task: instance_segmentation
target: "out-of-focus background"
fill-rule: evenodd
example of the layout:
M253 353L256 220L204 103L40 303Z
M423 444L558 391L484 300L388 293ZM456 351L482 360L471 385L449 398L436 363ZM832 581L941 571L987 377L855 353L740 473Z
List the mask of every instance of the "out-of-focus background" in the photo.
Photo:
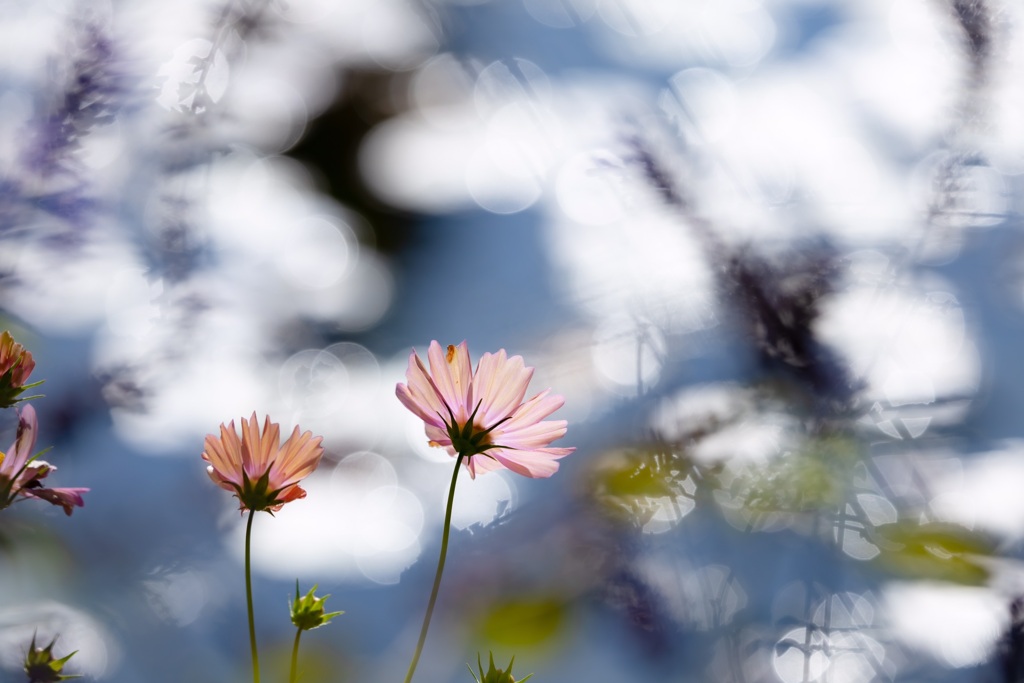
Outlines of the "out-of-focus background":
M92 488L71 519L37 500L0 512L0 669L13 682L32 634L74 656L67 669L104 682L246 681L249 672L242 561L244 523L234 499L208 481L200 455L205 434L253 412L324 436L326 453L304 499L256 520L253 540L257 622L266 679L282 680L293 635L287 609L297 580L346 614L302 639L305 681L399 681L413 650L436 560L452 459L427 445L422 426L393 396L412 349L467 340L473 357L503 347L537 369L532 387L562 393L572 454L548 481L495 472L458 484L447 575L417 681L470 681L465 664L488 652L538 681L1024 681L1024 495L1024 239L1019 226L1024 165L1024 8L1008 0L457 0L7 0L0 16L0 303L3 325L34 353L45 397L35 400L54 485ZM17 421L11 410L0 419L3 446Z

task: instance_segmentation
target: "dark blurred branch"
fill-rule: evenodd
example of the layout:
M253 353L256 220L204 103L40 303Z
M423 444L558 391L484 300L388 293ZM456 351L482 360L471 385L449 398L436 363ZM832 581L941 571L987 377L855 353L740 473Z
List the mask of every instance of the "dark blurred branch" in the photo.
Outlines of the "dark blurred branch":
M972 85L979 85L985 81L988 63L991 55L992 47L992 19L986 0L949 0L952 12L963 32L967 45L972 67Z
M842 415L851 411L859 387L835 353L816 338L814 326L820 314L820 301L835 291L835 284L841 272L837 256L827 243L820 242L811 247L790 251L772 261L748 247L738 248L726 245L709 222L697 215L692 203L641 135L631 135L624 140L630 152L625 159L640 170L650 185L668 206L678 211L685 224L699 240L717 276L719 289L752 339L766 368L782 370L806 388L818 410L825 414Z
M999 659L1004 683L1019 683L1024 680L1024 598L1018 597L1012 600L1009 606L1010 619L1007 629L1001 640L999 650Z

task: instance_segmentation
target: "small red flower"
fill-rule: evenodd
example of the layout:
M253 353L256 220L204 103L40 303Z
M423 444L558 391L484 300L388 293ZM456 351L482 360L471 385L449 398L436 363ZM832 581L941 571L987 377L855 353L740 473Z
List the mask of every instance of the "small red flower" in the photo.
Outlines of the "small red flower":
M18 398L25 390L39 385L43 382L25 384L36 365L31 353L20 344L15 342L10 332L5 330L0 335L0 408L8 408L25 399Z
M207 468L209 476L219 486L233 493L240 499L240 510L277 511L286 503L305 497L307 493L297 484L316 469L323 453L322 437L315 437L308 431L300 434L298 426L284 443L280 444L280 426L266 418L261 432L255 411L249 420L241 419L241 437L236 430L233 419L228 425L221 424L219 438L211 434L206 437L202 458L211 464Z

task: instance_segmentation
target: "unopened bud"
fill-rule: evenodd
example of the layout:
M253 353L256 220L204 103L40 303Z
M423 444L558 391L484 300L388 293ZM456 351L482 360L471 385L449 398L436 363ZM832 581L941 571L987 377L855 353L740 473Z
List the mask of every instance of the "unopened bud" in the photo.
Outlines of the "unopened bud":
M33 637L30 647L25 659L24 670L28 677L30 683L53 683L79 677L79 675L65 675L61 673L65 664L72 658L77 651L58 659L54 658L52 650L56 640L56 636L45 648L36 647L35 635Z
M314 629L326 624L333 618L344 613L343 611L325 613L324 604L329 595L318 598L314 595L318 585L314 585L306 595L300 597L299 589L297 580L296 585L296 595L290 609L292 623L302 631Z
M477 683L523 683L532 677L532 673L516 682L512 675L512 668L514 661L514 656L505 670L497 669L494 664L493 653L489 653L489 668L485 673L478 653L478 659L479 679L474 671L469 667L470 671Z

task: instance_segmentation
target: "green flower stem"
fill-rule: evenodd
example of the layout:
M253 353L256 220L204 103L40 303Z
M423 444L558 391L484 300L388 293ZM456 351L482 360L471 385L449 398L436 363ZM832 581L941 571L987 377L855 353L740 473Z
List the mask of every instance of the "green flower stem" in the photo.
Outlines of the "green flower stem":
M254 683L260 683L260 679L253 606L251 574L251 531L255 510L250 509L247 523L245 541L245 558L244 562L249 631L252 659Z
M297 679L297 667L299 646L302 629L298 628L295 638L291 658L291 665L289 679L289 683L296 683Z
M412 679L425 642L429 625L435 605L445 564L450 532L450 525L457 479L464 456L460 453L456 460L447 501L440 555L432 590L416 648L405 679L405 683L410 683Z

